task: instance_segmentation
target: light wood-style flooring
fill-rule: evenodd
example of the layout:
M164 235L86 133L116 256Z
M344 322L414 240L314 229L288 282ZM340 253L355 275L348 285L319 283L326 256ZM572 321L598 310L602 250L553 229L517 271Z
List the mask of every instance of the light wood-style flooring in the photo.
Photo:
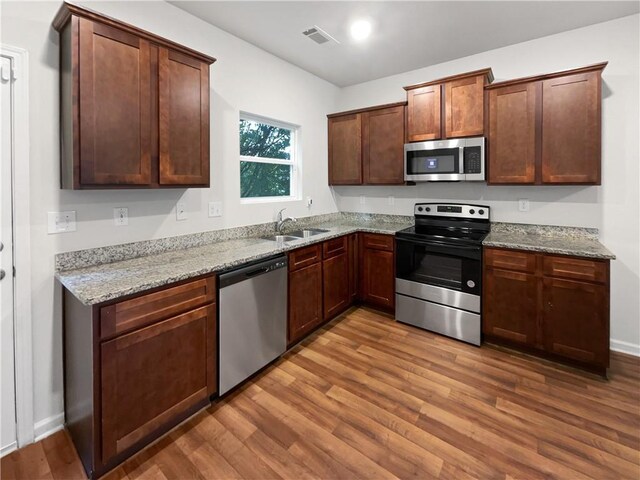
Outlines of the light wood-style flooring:
M640 360L614 353L609 381L557 364L493 347L478 348L394 322L390 317L361 307L346 313L304 341L248 384L197 415L104 477L110 479L343 479L437 478L444 479L605 479L640 479ZM83 470L65 431L2 458L2 479L83 479Z

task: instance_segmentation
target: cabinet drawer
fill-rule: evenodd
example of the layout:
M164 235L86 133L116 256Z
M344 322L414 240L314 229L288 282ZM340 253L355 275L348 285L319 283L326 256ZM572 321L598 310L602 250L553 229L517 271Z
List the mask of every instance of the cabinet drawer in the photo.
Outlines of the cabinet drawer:
M370 249L388 251L393 252L394 246L394 236L390 235L376 234L363 234L363 247L366 249Z
M100 337L104 339L125 333L148 325L215 301L216 295L216 286L215 277L210 277L168 288L149 294L145 294L128 300L100 308Z
M346 236L341 237L325 241L323 244L323 259L328 259L347 252L348 244L348 237Z
M567 257L555 256L544 256L543 261L543 272L544 276L572 279L598 283L607 283L608 271L608 266L606 261L597 261Z
M289 271L292 272L313 264L319 262L321 259L321 244L317 244L295 250L289 253L288 257Z
M487 248L484 251L485 265L497 268L534 273L536 268L536 254L512 250Z

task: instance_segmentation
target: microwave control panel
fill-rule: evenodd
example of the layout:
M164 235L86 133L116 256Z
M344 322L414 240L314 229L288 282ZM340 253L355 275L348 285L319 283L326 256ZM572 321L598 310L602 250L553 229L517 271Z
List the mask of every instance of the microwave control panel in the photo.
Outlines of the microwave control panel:
M481 146L474 146L472 147L465 147L463 155L464 155L464 173L474 174L475 173L482 173L482 167L481 163L482 161Z

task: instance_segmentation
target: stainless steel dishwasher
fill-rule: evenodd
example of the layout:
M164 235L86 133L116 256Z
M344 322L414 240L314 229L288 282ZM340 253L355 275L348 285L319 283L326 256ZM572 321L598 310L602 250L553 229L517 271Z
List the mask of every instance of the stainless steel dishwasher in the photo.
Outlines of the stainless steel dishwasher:
M286 349L287 299L287 256L279 256L271 259L250 264L222 273L219 278L219 395L224 394L269 363L279 357Z

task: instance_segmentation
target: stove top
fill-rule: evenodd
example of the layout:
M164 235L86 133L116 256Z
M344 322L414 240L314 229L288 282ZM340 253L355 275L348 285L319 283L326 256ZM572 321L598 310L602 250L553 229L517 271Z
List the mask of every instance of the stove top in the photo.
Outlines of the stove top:
M480 245L490 230L490 207L477 205L430 203L419 203L414 206L415 225L395 233L397 237L401 238L450 244L467 244Z

